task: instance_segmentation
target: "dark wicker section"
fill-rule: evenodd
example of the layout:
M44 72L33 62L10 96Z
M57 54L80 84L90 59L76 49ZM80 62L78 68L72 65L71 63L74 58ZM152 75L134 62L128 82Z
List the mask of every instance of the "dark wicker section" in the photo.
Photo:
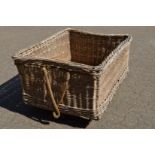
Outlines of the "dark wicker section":
M53 93L54 100L58 105L60 112L90 119L98 119L106 108L107 104L111 101L112 97L119 85L126 76L128 70L129 48L130 50L131 37L127 35L100 35L77 31L78 30L67 29L43 41L42 42L27 49L22 50L13 57L17 66L21 78L23 89L23 98L25 103L33 106L54 111L55 109L52 101L51 100L51 93ZM44 67L47 71L48 77L45 77L43 70ZM65 92L65 94L61 103L60 100ZM68 73L70 78L67 80ZM51 88L51 91L49 92L49 87ZM48 88L47 82L50 85Z
M127 36L103 36L93 35L85 33L75 32L77 31L71 31L70 33L70 37L71 55L71 61L85 64L93 66L96 66L102 63L106 58L120 43L126 39L127 39Z

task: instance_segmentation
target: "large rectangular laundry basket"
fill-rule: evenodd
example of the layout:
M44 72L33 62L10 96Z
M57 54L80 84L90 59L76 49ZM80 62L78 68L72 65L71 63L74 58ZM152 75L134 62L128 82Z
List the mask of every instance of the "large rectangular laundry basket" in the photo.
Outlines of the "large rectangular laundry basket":
M129 50L132 37L128 35L103 35L84 32L72 29L66 29L29 48L19 51L13 58L19 72L23 89L23 99L25 103L40 108L53 111L53 115L55 118L59 118L61 113L72 115L89 119L100 119L102 114L106 108L112 97L119 85L125 77L128 71Z

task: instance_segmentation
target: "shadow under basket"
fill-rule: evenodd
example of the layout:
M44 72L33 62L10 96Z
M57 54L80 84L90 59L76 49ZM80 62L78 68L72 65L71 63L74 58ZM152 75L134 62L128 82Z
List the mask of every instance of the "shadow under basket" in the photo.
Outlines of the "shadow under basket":
M54 118L59 118L61 113L78 116L89 119L99 119L110 101L118 86L126 76L128 69L129 50L132 37L128 35L101 35L70 29L66 29L43 41L26 49L19 51L13 58L14 60L20 75L23 89L23 99L25 103L36 107L48 110L52 110Z

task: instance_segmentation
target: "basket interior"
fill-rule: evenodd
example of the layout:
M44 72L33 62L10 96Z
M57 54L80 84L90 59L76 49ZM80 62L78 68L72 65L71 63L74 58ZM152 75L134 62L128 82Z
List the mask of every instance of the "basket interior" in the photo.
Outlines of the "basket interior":
M91 35L93 34L84 33L72 30L69 30L57 35L53 38L49 39L47 43L40 47L35 49L30 53L25 56L37 58L54 59L62 61L73 62L80 63L93 66L96 66L103 62L106 58L121 42L125 40L128 36L108 36Z

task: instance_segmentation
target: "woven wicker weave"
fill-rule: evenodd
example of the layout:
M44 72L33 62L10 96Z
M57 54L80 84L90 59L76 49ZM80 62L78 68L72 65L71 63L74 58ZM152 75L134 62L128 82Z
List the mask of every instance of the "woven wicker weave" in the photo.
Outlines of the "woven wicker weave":
M13 58L18 69L21 78L23 89L23 98L25 103L33 106L54 111L52 115L56 118L60 117L60 113L64 113L90 119L99 119L101 115L110 101L118 86L126 76L128 69L129 48L132 38L128 35L99 35L71 29L66 29L47 39L27 49L24 49L18 52Z

